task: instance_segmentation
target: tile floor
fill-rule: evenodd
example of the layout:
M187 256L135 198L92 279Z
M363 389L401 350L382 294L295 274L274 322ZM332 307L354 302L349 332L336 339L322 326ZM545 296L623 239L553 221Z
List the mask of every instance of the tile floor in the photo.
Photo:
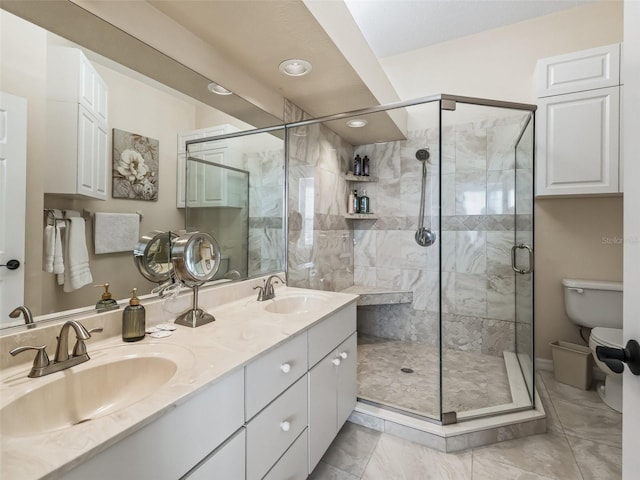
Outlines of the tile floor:
M433 418L439 418L439 348L415 342L397 340L358 334L358 373L359 397L390 406L412 411ZM458 413L485 407L507 404L512 401L504 358L476 353L445 349L443 357L443 406L445 412L454 411ZM404 367L410 367L414 372L405 374L400 370Z
M447 454L386 434L347 422L311 476L310 480L420 480L441 479L464 480L597 480L615 480L621 478L621 462L622 416L601 402L595 390L584 391L555 381L552 372L540 371L537 375L537 387L547 413L548 425L547 433L476 448L461 452Z

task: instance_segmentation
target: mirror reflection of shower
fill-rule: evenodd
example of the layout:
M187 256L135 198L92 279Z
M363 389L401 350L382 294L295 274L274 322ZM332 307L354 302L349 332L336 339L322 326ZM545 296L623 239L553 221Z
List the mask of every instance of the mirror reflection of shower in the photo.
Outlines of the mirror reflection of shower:
M427 163L430 156L429 147L417 149L415 156L417 160L422 163L422 174L421 191L419 217L419 222L417 230L415 234L415 240L417 244L423 247L427 247L433 245L436 240L436 233L432 230L424 226L425 188L426 190L427 170Z

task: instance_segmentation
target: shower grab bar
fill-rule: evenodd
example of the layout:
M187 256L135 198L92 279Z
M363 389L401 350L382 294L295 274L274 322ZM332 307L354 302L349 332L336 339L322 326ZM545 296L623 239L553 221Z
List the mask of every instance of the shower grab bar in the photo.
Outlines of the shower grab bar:
M511 249L511 258L512 268L516 273L521 274L527 274L533 272L534 258L533 249L529 245L523 244L514 245ZM524 249L528 251L528 266L525 268L519 268L516 264L516 251L519 249Z

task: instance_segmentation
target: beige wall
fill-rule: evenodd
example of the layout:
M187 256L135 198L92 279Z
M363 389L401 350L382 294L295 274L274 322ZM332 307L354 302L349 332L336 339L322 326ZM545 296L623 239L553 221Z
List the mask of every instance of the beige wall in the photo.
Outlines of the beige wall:
M599 2L550 15L384 59L381 63L402 99L416 98L437 93L447 93L530 103L535 103L533 75L537 59L545 57L623 41L622 2ZM549 342L555 340L579 341L577 330L565 316L560 280L564 277L622 280L622 245L615 240L622 237L622 198L594 198L556 199L535 200L535 227L536 271L535 281L536 357L551 358Z

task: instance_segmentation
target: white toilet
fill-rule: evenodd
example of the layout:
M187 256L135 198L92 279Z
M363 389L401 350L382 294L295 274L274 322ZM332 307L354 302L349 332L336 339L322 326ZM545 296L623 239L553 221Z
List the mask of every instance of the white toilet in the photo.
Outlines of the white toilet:
M578 326L592 329L589 339L589 346L591 350L596 364L605 374L605 383L598 386L598 392L603 401L609 406L618 412L622 412L622 374L616 374L597 358L596 351L596 346L603 346L617 348L623 348L623 282L598 281L571 279L563 279L564 297L565 310L570 320Z

